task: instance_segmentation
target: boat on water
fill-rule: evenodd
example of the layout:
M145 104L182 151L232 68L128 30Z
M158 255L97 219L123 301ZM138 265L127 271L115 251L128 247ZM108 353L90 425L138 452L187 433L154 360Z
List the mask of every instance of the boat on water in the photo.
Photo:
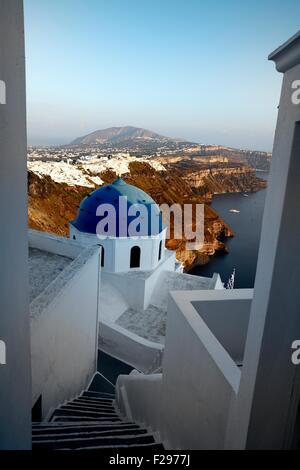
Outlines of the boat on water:
M245 193L242 195L245 197L249 197L249 195Z
M230 209L229 212L238 214L239 212L240 214L240 211L235 209Z

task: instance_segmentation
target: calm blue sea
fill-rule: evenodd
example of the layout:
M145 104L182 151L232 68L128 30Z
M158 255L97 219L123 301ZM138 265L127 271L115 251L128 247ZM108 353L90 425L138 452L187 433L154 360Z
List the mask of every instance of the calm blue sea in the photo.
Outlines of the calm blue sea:
M213 198L212 206L218 213L231 227L235 233L235 237L231 239L227 239L226 243L229 249L229 254L217 255L212 258L210 263L204 266L197 266L190 271L190 274L210 276L215 272L219 272L224 283L227 281L234 269L236 269L235 288L250 288L254 286L259 244L260 239L262 219L266 193L267 189L263 189L255 193L247 193L248 197L246 197L242 194L232 194L218 195ZM264 172L258 172L257 176L267 180L269 174ZM229 211L234 208L240 213L233 213Z

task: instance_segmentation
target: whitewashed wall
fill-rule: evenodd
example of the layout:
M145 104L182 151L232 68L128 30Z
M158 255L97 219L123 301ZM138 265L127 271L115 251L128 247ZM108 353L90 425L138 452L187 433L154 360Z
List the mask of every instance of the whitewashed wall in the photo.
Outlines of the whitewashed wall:
M68 257L72 259L76 258L86 247L84 245L66 238L42 232L35 230L28 230L28 238L29 246L40 250L45 251L59 255Z
M126 301L131 308L142 311L148 307L151 300L151 297L159 279L161 273L165 271L170 271L174 272L176 257L176 253L169 250L165 250L164 258L152 273L147 273L137 270L133 270L128 273L109 273L107 272L103 273L103 278L109 282L113 286L120 291Z
M161 232L158 236L127 238L118 237L114 238L110 237L101 239L95 235L81 232L76 229L71 223L70 226L70 239L74 241L74 236L76 241L86 246L93 245L102 245L105 251L103 272L113 272L120 273L130 271L130 261L131 249L136 246L140 246L141 252L140 267L136 270L146 271L153 270L164 260L165 254L165 243L166 229ZM161 260L159 260L159 247L162 240L162 255Z
M299 212L300 190L299 180L300 170L300 101L294 98L299 97L300 63L300 31L269 57L275 61L277 70L284 73L269 181L269 185L266 198L252 307L238 404L232 409L228 436L227 449L289 449L293 444L294 425L297 419L299 426L300 368L291 362L292 342L300 338L300 292L299 288L300 268L299 243L300 235L300 223ZM296 445L299 446L299 433Z
M245 339L252 295L252 290L214 290L210 291L196 291L174 292L170 295L166 342L163 361L163 375L154 379L150 376L120 376L117 385L119 404L122 411L129 409L133 419L137 419L159 432L161 437L170 449L224 449L225 439L231 403L235 401L239 388L241 373L240 369L228 352L229 339L237 336L232 347L233 352L241 357L241 351L236 351L237 347L244 348ZM219 322L227 327L222 337ZM206 310L207 315L200 316ZM225 346L219 341L224 341Z
M99 249L91 248L86 250L73 261L44 292L30 304L31 320L32 378L33 393L32 398L32 405L42 395L43 416L45 417L50 409L78 394L86 387L97 367L98 304L100 276L99 257Z
M133 419L150 427L153 432L161 432L163 415L162 402L162 374L143 375L134 373L128 376L120 376L117 381L116 394L117 401L121 414L129 419ZM164 443L166 448L170 448L166 440Z
M240 290L233 290L229 299L221 303L216 297L216 293L204 293L203 300L192 302L192 304L208 327L214 334L216 338L222 345L234 361L240 364L243 363L245 346L247 336L250 313L253 289L244 289L242 296Z
M122 295L129 307L142 311L144 308L144 304L145 280L144 276L130 276L130 273L123 273L125 274L117 273L111 273L105 272L103 274L103 278L119 291Z
M7 450L31 449L31 401L29 316L28 283L27 264L28 260L27 243L27 179L26 156L27 151L26 134L26 108L23 4L22 0L0 0L0 78L5 84L6 91L5 104L0 103L0 202L1 224L0 235L1 239L0 252L0 338L6 345L6 365L0 365L0 449Z
M175 272L176 253L175 251L165 250L164 259L158 268L145 280L144 299L144 310L148 307L151 302L152 295L159 280L161 273L165 271Z

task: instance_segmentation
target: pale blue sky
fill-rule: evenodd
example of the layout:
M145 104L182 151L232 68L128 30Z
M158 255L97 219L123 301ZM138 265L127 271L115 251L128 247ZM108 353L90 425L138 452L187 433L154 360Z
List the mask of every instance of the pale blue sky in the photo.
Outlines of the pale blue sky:
M167 135L204 143L221 144L237 147L267 150L271 149L279 99L281 76L267 59L269 53L299 29L300 0L253 0L249 1L227 0L24 0L25 10L29 144L61 144L95 130L112 126L132 125L146 128Z

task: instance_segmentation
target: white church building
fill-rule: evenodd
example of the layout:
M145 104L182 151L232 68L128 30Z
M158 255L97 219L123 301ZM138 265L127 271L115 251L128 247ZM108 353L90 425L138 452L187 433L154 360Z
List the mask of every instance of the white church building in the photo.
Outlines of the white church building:
M84 286L76 294L82 299L89 299L84 310L86 320L91 315L93 319L97 310L98 322L98 345L101 350L143 372L160 367L165 343L169 291L206 290L224 289L220 276L216 274L211 278L190 275L182 273L181 264L176 261L176 252L165 249L167 227L163 225L161 213L156 203L148 194L119 178L112 183L99 188L87 196L80 205L76 220L70 222L70 235L69 239L30 230L29 234L30 250L30 289L37 294L31 304L32 319L36 317L35 310L45 310L48 286L55 278L55 269L62 263L62 272L58 271L60 286L65 286L61 279L73 266L78 264L77 256L82 257L84 253L98 253L98 268L91 279L91 285L98 283L98 299L93 300ZM144 212L150 216L144 235L132 237L128 235L130 224L135 220L134 216L124 218L124 225L122 235L119 221L122 217L120 205L124 202L127 215L138 204L144 206ZM113 222L117 229L112 236L97 232L101 218L97 213L99 207L103 207L103 216L109 204L113 207ZM42 265L45 272L45 286L41 285ZM152 214L159 221L151 225ZM75 259L69 268L70 257ZM52 269L54 269L54 279L52 280ZM73 302L70 298L69 310ZM62 292L67 290L63 287Z
M123 273L133 269L148 271L154 270L165 261L165 247L166 229L163 225L161 215L158 207L150 196L140 189L126 183L122 178L118 178L113 184L106 185L98 189L86 197L80 206L77 219L70 223L70 237L86 244L99 244L102 248L102 272ZM149 217L144 232L139 237L130 237L127 226L134 221L135 214L130 215L131 208L140 207L145 207L146 217ZM111 221L114 227L114 233L108 237L100 227L101 232L97 233L100 217L96 215L100 206L104 212L108 205L114 210ZM122 211L121 204L125 204L123 216Z
M62 238L27 230L26 112L23 5L21 0L1 0L0 5L0 81L4 82L6 97L0 104L0 156L1 160L0 185L1 239L0 352L0 449L119 449L145 447L155 452L165 449L299 449L300 370L297 361L292 361L293 345L300 340L299 248L300 230L299 208L300 142L300 31L269 57L284 76L254 289L224 289L218 275L210 279L182 274L174 253L164 249L165 231L158 208L148 195L120 179L95 191L82 202L76 220L70 223L70 238ZM130 237L128 221L116 227L116 232L98 236L99 222L104 214L96 215L99 203L109 204L119 211L116 198L127 196L129 206L139 203L156 214L156 222L138 237ZM135 369L130 373L121 373L111 393L90 388L97 375L98 349ZM40 422L32 425L32 411L40 413Z

